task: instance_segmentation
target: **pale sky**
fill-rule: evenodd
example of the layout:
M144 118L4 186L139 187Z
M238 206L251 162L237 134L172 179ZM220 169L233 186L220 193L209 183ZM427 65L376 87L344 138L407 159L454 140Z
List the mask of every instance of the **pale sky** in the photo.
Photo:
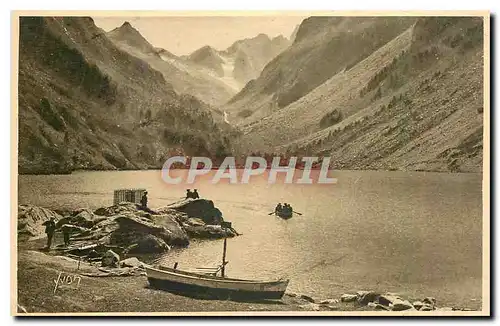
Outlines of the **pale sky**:
M301 23L306 17L300 16L223 16L219 17L215 16L182 17L168 16L166 17L92 17L98 27L108 31L120 26L127 21L136 29L155 47L161 47L177 55L189 54L205 45L209 45L219 50L224 50L237 40L254 37L262 32L270 37L281 35L289 38L295 27Z

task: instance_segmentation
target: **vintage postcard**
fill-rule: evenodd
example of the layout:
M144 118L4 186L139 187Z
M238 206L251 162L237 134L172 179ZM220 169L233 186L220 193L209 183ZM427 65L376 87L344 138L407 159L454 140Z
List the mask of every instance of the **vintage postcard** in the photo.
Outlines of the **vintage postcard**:
M402 12L236 12L95 11L27 12L12 12L12 162L12 190L12 314L18 316L45 315L199 315L490 316L490 218L489 214L490 142L490 14L484 11Z

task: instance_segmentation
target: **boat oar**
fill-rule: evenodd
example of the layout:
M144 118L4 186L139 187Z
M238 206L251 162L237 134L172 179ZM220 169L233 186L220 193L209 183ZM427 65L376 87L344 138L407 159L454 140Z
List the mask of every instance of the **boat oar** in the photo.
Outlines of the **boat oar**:
M303 215L304 214L294 211L292 212L295 213L299 215Z
M276 213L274 212L272 212L267 215L272 215Z

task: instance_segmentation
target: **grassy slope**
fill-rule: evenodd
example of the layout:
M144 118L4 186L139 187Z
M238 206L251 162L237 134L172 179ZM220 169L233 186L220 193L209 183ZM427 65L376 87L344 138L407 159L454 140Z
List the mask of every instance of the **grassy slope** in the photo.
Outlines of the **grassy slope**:
M345 109L350 101L353 105L348 107L351 112L363 107L367 100L354 99L354 104L352 94L356 94L364 86L364 82L368 79L382 66L389 64L392 60L394 55L409 47L412 34L408 31L383 47L354 67L346 72L337 74L305 96L286 107L275 112L256 123L251 123L241 128L255 146L273 147L316 132L319 127L319 122L323 115L337 107L342 108L342 112L345 118L349 113Z
M166 83L161 73L153 69L145 62L118 49L89 18L53 17L28 17L21 20L19 75L19 165L20 173L58 173L76 169L114 169L156 167L161 166L167 153L178 150L194 153L213 152L228 145L221 135L221 130L214 122L207 106L191 96L176 94L171 85Z

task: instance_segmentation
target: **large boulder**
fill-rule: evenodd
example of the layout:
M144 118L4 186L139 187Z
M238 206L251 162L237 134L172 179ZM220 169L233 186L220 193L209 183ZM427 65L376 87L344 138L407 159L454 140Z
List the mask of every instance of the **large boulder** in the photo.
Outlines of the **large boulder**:
M179 223L186 222L190 220L189 216L187 214L167 206L168 207L164 207L157 209L157 213L160 215L167 215L174 219Z
M422 311L433 311L435 309L434 306L432 306L428 304L424 304L417 310Z
M144 263L139 260L139 259L135 257L131 257L126 259L125 259L120 262L121 267L131 267L142 268L144 267Z
M73 225L75 225L83 227L90 228L94 225L96 216L93 212L87 209L83 209L81 210L74 213L76 213L71 219Z
M190 218L184 223L187 224L189 226L204 226L206 225L204 221L198 218Z
M374 302L377 301L380 296L380 293L372 291L359 291L357 294L357 300L360 305L366 305L370 302Z
M60 227L61 231L71 234L86 235L87 235L90 233L90 229L84 227L72 225L73 224L64 224Z
M391 309L393 311L402 311L406 310L415 309L409 301L407 300L396 299L392 304Z
M341 302L352 302L356 301L357 297L357 295L355 294L343 294L340 298Z
M436 304L436 299L433 297L427 297L422 300L422 303L427 304L433 306L437 305Z
M391 294L387 293L389 294L384 294L379 296L378 301L378 303L383 304L381 305L389 306L393 304L396 300L402 300L400 297L393 294Z
M337 299L324 299L319 302L320 305L327 305L338 304L339 302L339 300Z
M160 214L158 215L153 215L151 218L152 223L156 224L164 228L169 231L167 237L162 237L166 242L167 244L177 246L185 246L189 244L189 240L188 235L185 229L181 227L177 219L177 216L169 214Z
M204 199L186 199L174 204L172 204L162 209L159 209L159 211L163 211L166 209L172 209L186 214L190 218L197 218L201 219L204 223L209 224L221 224L224 220L221 211L215 207L213 201Z
M370 303L376 305L374 306L374 310L381 311L388 311L390 310L389 307L383 305L378 303L377 304L373 303Z
M79 209L65 216L59 220L55 227L59 228L65 224L69 224L81 227L87 228L91 228L95 225L108 218L103 216L99 216L94 214L91 210L87 209Z
M300 305L299 304L299 308L300 308L307 311L320 311L321 309L320 305L319 304L311 303L311 302L306 304Z
M425 305L420 301L414 301L412 304L415 309L419 310Z
M160 215L156 214L150 214L138 209L136 205L131 203L130 202L99 209L95 212L82 211L75 215L87 217L93 217L95 223L87 234L76 236L73 240L78 241L82 245L90 245L94 243L98 243L102 245L109 245L136 253L163 252L170 249L169 245L178 246L185 246L189 244L189 239L187 234L184 229L180 226L175 217L167 214Z
M109 250L102 256L101 266L106 267L118 267L119 261L120 261L120 257L118 254L111 250Z
M134 241L135 243L127 247L124 251L128 254L138 254L157 253L161 253L166 252L170 250L170 246L163 240L155 235L149 234L142 234L137 237Z
M177 222L171 219L167 216L163 216L163 218L157 220L162 220L163 226L145 218L141 218L130 214L116 217L115 220L118 223L119 227L111 236L111 242L115 244L129 244L137 243L147 235L151 235L162 240L166 244L181 246L185 246L189 244L189 240L185 231L181 229Z
M136 204L127 202L123 202L113 206L100 208L94 211L95 216L96 215L105 216L109 217L110 216L114 216L119 214L130 213L137 213L139 210L139 206Z
M305 294L301 294L300 296L299 294L299 298L309 302L311 303L315 303L316 301L315 299L310 296Z
M241 235L232 227L230 223L225 223L220 210L214 206L212 201L204 199L187 199L156 210L160 214L152 219L157 223L162 224L163 216L169 216L171 221L176 221L189 237L203 239L215 239L231 237Z
M21 235L25 235L31 237L35 237L39 236L44 235L45 230L45 226L42 225L44 222L49 220L53 217L56 222L62 218L62 216L51 210L44 208L36 206L30 205L18 205L18 233Z
M233 229L223 228L219 225L190 225L186 223L183 226L189 236L193 238L204 239L219 239L223 238L234 237L237 235Z

